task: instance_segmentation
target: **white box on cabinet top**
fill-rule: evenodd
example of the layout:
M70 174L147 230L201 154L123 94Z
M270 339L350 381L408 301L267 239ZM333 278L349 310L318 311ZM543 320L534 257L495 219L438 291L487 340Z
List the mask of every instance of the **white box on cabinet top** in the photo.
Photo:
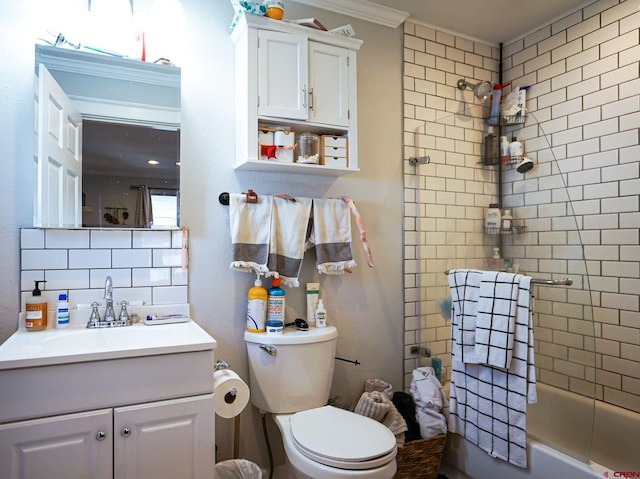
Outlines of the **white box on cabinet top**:
M236 169L302 173L338 176L358 169L357 152L357 101L356 54L362 44L361 40L336 36L329 33L290 23L253 15L243 15L231 34L236 48L236 111L237 115L236 144ZM349 162L337 166L285 163L261 159L258 126L288 125L297 136L305 131L320 135L349 136Z

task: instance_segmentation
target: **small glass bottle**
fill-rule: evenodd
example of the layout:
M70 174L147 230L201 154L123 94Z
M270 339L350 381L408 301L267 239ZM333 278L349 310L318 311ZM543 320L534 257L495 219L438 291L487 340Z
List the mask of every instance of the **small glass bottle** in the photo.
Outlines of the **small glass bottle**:
M505 209L501 221L501 228L503 232L511 232L513 227L513 219L511 215L511 211L507 209Z

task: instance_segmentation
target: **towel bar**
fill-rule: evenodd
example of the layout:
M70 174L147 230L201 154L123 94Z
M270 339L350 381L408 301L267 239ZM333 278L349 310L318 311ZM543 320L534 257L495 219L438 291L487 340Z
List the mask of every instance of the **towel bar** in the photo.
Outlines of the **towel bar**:
M572 278L566 278L551 280L547 279L531 278L531 282L536 284L551 285L561 285L572 286L573 282ZM448 276L450 270L448 270L443 273Z

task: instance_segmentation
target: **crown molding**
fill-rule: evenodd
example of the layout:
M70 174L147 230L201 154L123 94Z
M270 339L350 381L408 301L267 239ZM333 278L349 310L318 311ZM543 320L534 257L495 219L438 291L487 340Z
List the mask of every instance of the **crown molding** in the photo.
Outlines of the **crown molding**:
M366 0L293 0L295 2L327 10L385 26L393 28L397 28L400 25L409 17L410 13L382 5Z

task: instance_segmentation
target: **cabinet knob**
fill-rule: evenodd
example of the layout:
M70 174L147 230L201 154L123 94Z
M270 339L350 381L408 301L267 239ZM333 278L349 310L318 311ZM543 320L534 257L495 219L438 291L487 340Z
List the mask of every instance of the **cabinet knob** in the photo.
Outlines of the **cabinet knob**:
M124 437L128 437L130 436L132 431L131 430L129 427L124 427L121 431L121 435Z
M102 441L106 439L106 432L105 432L101 430L96 433L96 438L98 441Z

